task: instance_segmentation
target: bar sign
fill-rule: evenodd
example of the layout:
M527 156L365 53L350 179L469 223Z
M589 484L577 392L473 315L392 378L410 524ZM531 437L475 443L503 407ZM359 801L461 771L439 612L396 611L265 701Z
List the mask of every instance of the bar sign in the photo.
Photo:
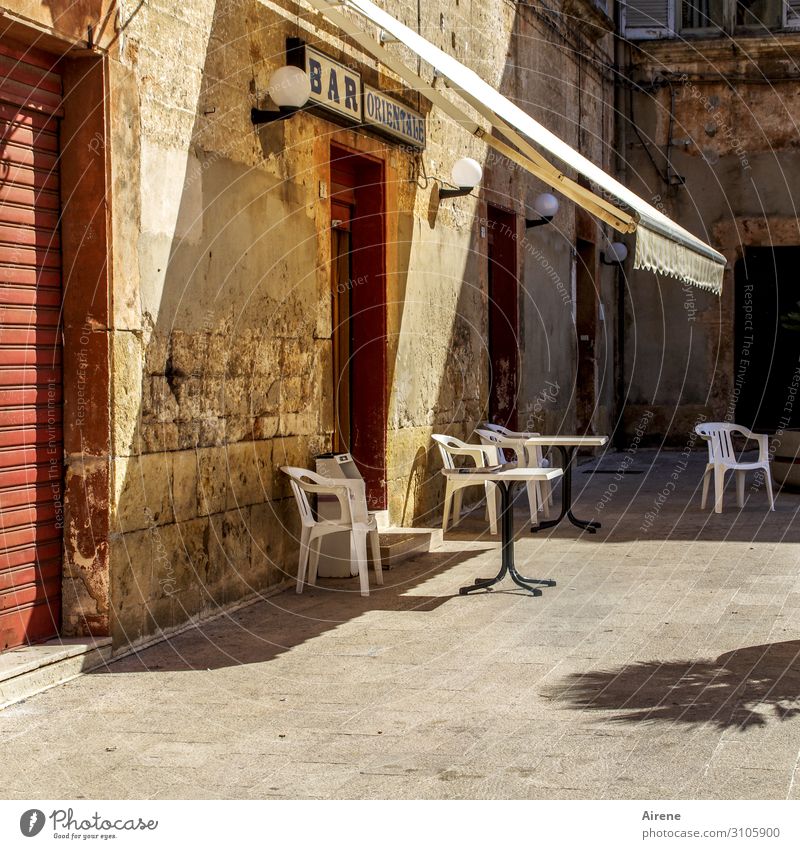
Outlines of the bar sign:
M361 122L361 75L353 70L306 45L305 52L306 69L311 83L311 101L337 114L358 122Z
M381 91L365 84L364 89L364 122L385 133L418 148L424 148L426 144L426 128L425 117L420 113Z

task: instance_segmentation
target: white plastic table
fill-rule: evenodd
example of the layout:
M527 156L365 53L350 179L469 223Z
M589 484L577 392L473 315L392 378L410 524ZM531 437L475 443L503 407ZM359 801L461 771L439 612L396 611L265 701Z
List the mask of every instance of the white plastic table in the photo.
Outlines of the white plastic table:
M572 524L590 533L594 533L602 525L598 522L577 519L572 512L572 467L576 450L581 447L603 447L608 441L608 436L579 436L575 435L555 436L540 435L526 439L526 445L535 446L557 448L561 453L563 461L562 503L560 515L555 519L543 521L530 529L532 533L558 525L566 516Z
M525 577L516 570L514 560L513 505L510 495L514 482L550 481L562 476L562 469L554 468L512 468L505 467L489 472L483 472L476 468L454 469L441 469L444 475L454 475L465 479L483 482L489 480L497 485L501 493L501 569L494 578L477 578L472 585L460 588L459 593L463 595L481 589L486 589L499 582L508 574L517 585L538 596L543 593L533 585L555 586L556 582L550 579L544 580Z

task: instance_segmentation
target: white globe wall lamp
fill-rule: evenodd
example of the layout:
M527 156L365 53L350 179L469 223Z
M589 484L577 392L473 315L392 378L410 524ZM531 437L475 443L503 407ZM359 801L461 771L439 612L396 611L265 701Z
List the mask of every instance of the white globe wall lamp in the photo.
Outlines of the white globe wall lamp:
M483 173L482 166L474 159L466 157L460 159L454 163L451 173L451 183L459 188L452 189L439 189L439 200L464 196L469 194L481 181Z
M551 223L558 211L559 207L559 201L557 197L550 193L542 193L537 196L534 201L534 209L539 217L530 219L526 218L525 222L526 230Z
M278 110L266 110L255 108L251 109L251 120L254 125L258 125L285 119L302 109L308 101L311 93L311 87L308 75L302 68L292 65L286 65L276 70L270 77L268 89L270 97Z
M611 242L607 249L602 252L601 257L601 262L605 265L621 267L628 255L628 248L623 242Z

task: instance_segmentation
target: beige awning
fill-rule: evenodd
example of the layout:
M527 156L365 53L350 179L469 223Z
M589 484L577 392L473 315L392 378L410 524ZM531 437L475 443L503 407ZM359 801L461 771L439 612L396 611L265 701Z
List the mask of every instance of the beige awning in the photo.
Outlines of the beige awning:
M665 216L552 133L500 93L477 74L368 0L306 0L310 4L386 67L470 132L591 213L623 233L637 233L633 267L651 270L720 294L726 261L724 256ZM476 111L491 125L495 134L488 133L463 107L432 87L379 42L380 29L391 34L436 70L467 105ZM596 190L588 189L568 177L544 157L543 152L550 154L588 180ZM377 28L368 33L358 21L361 16Z

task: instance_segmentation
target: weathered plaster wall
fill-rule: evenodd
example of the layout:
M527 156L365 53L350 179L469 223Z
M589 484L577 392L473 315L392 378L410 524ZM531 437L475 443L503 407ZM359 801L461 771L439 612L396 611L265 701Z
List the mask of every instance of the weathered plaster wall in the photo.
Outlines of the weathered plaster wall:
M0 13L0 28L4 35L20 38L27 43L34 41L38 49L55 51L59 55L67 48L87 49L93 46L106 50L114 45L127 19L126 8L130 4L113 0L4 0Z
M81 591L74 600L72 632L111 629L117 647L149 636L279 584L295 572L297 518L280 465L312 466L314 454L331 449L332 409L329 205L319 187L328 180L330 142L383 159L386 171L386 234L388 387L387 468L390 522L426 524L437 521L442 487L439 456L431 450L430 434L441 430L467 438L486 413L488 396L486 235L480 228L490 202L518 213L522 367L518 406L521 423L570 430L574 425L575 336L572 286L575 209L565 201L553 226L524 233L522 219L543 187L434 110L428 116L428 145L422 156L307 113L256 131L248 114L276 66L283 65L285 38L297 35L357 67L372 84L393 85L371 59L343 41L323 22L292 2L215 0L120 5L115 17L107 4L86 2L70 12L54 3L38 9L39 23L67 42L86 37L87 19L104 50L105 123L99 167L106 169L109 240L107 311L97 329L105 343L107 398L93 412L106 423L106 442L93 447L93 460L105 473L82 534L102 547L69 561L70 578ZM594 44L567 17L498 0L411 6L396 0L385 8L481 73L566 140L608 167L611 154L610 80L596 72L608 59L608 39ZM437 187L461 155L485 162L485 179L474 196L436 204ZM424 63L418 70L434 87L447 90ZM414 68L418 62L402 45L393 46ZM75 503L90 490L76 478ZM427 101L407 92L408 101L427 111ZM608 395L601 392L599 417L607 415Z
M683 445L700 416L718 420L730 415L734 381L733 267L747 245L800 245L796 205L800 181L800 157L797 128L800 111L796 68L800 39L792 34L767 39L743 38L734 46L724 39L688 43L648 42L646 51L631 53L631 77L646 89L630 96L627 110L643 137L627 132L627 176L633 189L663 205L666 213L722 251L728 259L722 298L646 273L630 273L626 336L627 426L631 431L650 405L656 414L648 430L649 439ZM684 178L684 186L667 187L645 151L645 143L661 174L667 173L667 148L671 172Z
M438 453L430 451L429 433L443 431L470 440L473 427L487 415L488 396L487 203L517 212L520 368L517 406L519 426L566 433L575 430L575 334L572 281L575 207L564 200L553 225L524 231L524 217L533 217L533 198L549 188L498 154L471 140L450 122L437 122L435 110L430 117L430 141L425 157L426 172L447 179L451 162L463 154L475 157L485 166L479 205L466 198L441 204L433 231L428 222L429 191L418 191L398 359L392 391L396 403L390 411L390 423L399 426L389 440L392 474L390 514L394 523L436 521L443 491ZM613 154L613 80L599 69L609 64L610 38L592 41L574 25L574 18L501 3L461 3L440 18L440 7L422 5L423 33L446 51L453 50L486 79L564 139L610 169ZM602 376L608 358L604 347L599 358L596 431L608 433L613 409L613 381ZM613 305L613 275L598 273L598 297ZM595 224L591 235L600 244L604 238ZM598 344L604 345L601 323Z
M459 407L466 395L481 396L480 380L454 396L451 373L480 357L473 338L455 346L460 318L475 310L461 301L461 286L467 266L473 218L467 210L445 211L434 229L429 226L430 181L414 221L419 181L409 182L411 158L406 151L309 115L257 131L249 123L249 110L283 56L285 37L299 33L291 17L254 3L193 3L176 10L148 7L130 23L124 50L110 68L112 96L128 107L115 112L111 141L116 208L131 213L116 221L114 382L115 408L111 575L114 635L118 644L135 640L280 582L295 571L297 513L279 465L311 466L314 454L330 449L332 428L329 206L320 196L320 184L327 181L330 141L384 158L387 176L387 252L390 359L393 370L388 466L393 512L399 510L394 490L409 483L402 445L410 430L437 418L446 427L479 417L476 403L467 412ZM432 125L428 173L440 156L448 170L458 128L438 139ZM419 339L423 337L431 368L419 369ZM313 43L321 34L312 26L301 26L300 34ZM335 54L341 43L325 35L324 48ZM425 301L436 303L438 317L425 308ZM427 446L429 430L412 447ZM403 350L404 337L414 337L409 351Z
M115 207L131 211L116 233L114 390L119 410L116 416L111 560L116 642L131 641L274 584L295 572L296 512L279 465L313 465L313 455L332 446L329 204L320 199L319 182L327 180L330 141L383 158L387 176L387 320L389 379L387 466L390 520L396 524L435 522L441 497L438 455L430 450L430 433L443 430L467 438L485 412L488 395L486 245L479 224L488 200L522 212L542 188L501 160L488 161L483 200L465 198L436 206L434 189L460 155L485 160L485 146L433 111L429 117L429 143L419 163L408 151L308 115L256 132L249 124L249 109L283 55L284 38L298 34L353 62L375 79L374 63L313 22L296 24L292 7L270 8L258 3L196 3L173 10L147 8L129 25L125 50L112 72L113 88L131 111L115 118L113 145L131 154L125 163L116 158ZM421 29L444 48L465 56L494 83L513 93L519 84L555 131L605 160L609 113L601 106L603 89L582 76L577 59L567 59L556 37L515 39L515 9L498 3L461 3L447 11L422 5ZM523 250L519 254L527 297L552 317L545 326L523 314L523 346L532 349L549 333L552 356L546 365L526 358L519 405L558 425L572 403L574 327L562 294ZM569 288L574 212L565 202L558 228L545 236L541 250ZM561 392L535 407L552 374ZM571 104L579 88L587 101L579 113ZM562 65L560 87L545 71Z
M592 429L598 433L610 433L614 413L613 346L608 344L608 333L613 331L615 287L613 274L603 265L596 266L597 334L595 341L595 387L577 384L577 355L574 246L577 235L595 242L599 254L610 234L590 217L579 234L576 208L561 197L561 210L550 226L531 229L523 237L521 252L525 285L523 298L524 348L520 426L545 432L575 432L577 424L576 407L581 394L593 397ZM579 25L592 17L588 10L565 4L563 15L520 14L513 66L515 96L526 111L579 151L609 171L613 167L614 149L613 79L606 70L612 61L610 37L597 37L601 31ZM530 211L535 198L541 191L553 191L539 181L528 179L520 182L520 198Z
M175 8L144 7L128 28L126 48L112 68L114 86L133 111L113 129L112 146L138 147L130 161L118 160L115 206L134 212L117 223L119 239L134 250L123 253L116 271L114 382L116 405L111 561L114 636L117 643L132 641L281 582L297 527L276 467L284 463L305 465L310 455L329 447L320 376L326 373L330 345L317 333L326 302L319 290L317 228L312 161L313 134L296 121L289 130L305 140L291 159L265 155L261 139L249 122L252 82L265 89L263 57L281 57L285 29L259 4L194 2Z

